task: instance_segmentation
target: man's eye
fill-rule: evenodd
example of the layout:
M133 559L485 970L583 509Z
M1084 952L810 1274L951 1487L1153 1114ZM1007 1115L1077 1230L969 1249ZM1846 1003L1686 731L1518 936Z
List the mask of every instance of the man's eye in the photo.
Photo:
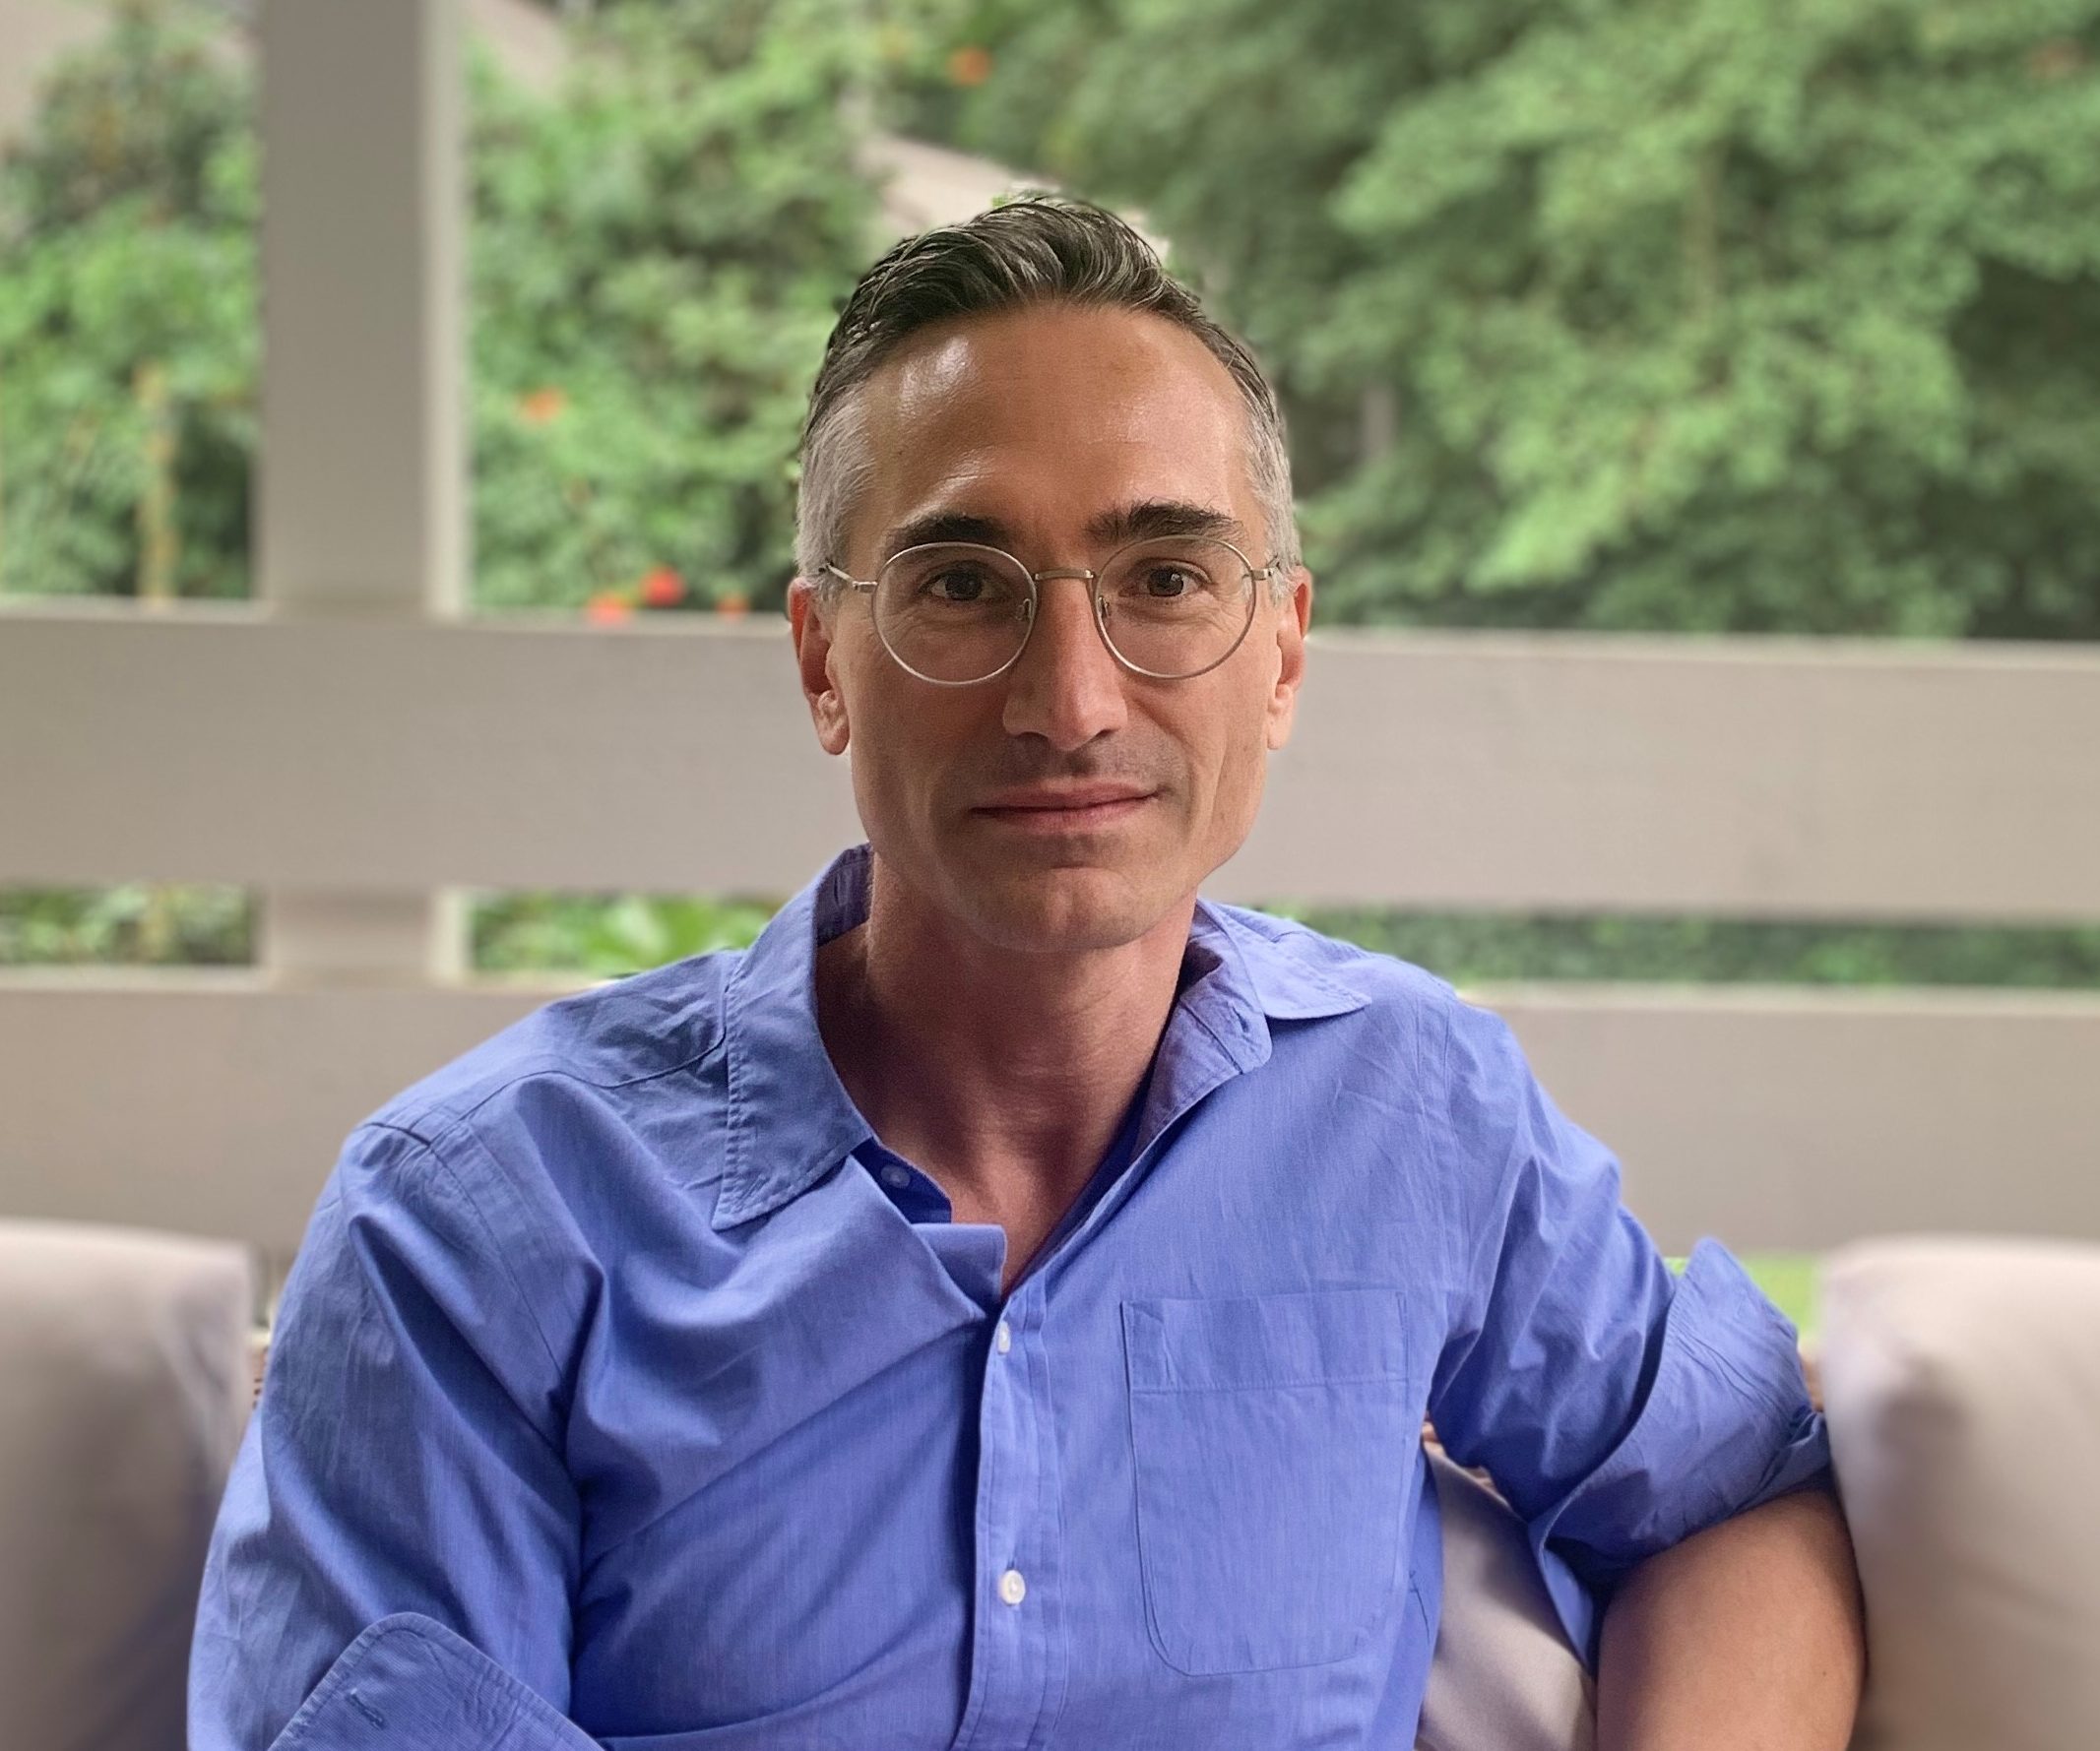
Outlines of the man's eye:
M992 581L981 570L964 567L950 567L932 574L922 587L923 593L936 599L959 603L980 601L992 592Z
M1174 599L1196 594L1204 588L1207 582L1202 573L1187 565L1171 562L1159 562L1145 568L1139 580L1142 594L1155 599Z

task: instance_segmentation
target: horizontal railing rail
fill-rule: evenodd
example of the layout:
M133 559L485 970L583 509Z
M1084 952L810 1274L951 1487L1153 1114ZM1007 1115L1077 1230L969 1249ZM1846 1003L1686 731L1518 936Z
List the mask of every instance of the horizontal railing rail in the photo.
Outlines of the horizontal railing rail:
M2100 653L2073 648L1336 632L1316 642L1295 741L1273 761L1263 816L1248 845L1213 883L1224 897L1506 910L1693 912L1749 917L2077 922L2100 917ZM615 632L508 621L296 617L254 608L163 616L13 608L0 616L0 883L166 879L281 883L343 892L459 885L784 894L856 828L846 768L815 748L780 622L724 625L681 615Z

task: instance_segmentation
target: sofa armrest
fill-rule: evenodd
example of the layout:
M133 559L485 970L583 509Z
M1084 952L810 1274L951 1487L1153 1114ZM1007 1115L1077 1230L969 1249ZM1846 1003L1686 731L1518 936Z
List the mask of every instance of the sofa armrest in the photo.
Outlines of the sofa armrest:
M40 1222L0 1222L0 1687L8 1744L105 1751L165 1751L184 1742L185 1670L206 1545L248 1407L247 1348L253 1290L248 1257L239 1247L166 1236Z

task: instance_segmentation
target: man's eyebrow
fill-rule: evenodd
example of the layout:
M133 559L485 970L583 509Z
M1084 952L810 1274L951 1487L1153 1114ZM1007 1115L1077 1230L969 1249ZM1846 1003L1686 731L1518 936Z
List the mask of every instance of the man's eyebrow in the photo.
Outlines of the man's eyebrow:
M1154 500L1126 506L1099 515L1088 524L1088 538L1104 546L1119 546L1133 541L1175 536L1219 538L1243 544L1246 536L1243 527L1226 511L1186 501Z
M967 542L1005 548L1009 545L1013 532L999 519L959 512L934 512L906 522L890 530L883 539L881 551L887 557L911 547L939 542Z
M1089 541L1106 550L1135 541L1177 536L1220 538L1243 545L1247 536L1242 525L1226 511L1186 501L1149 500L1118 507L1091 519L1086 532ZM941 542L970 542L1011 550L1015 540L1013 529L998 518L961 512L933 512L896 526L885 535L881 549L886 557L913 546Z

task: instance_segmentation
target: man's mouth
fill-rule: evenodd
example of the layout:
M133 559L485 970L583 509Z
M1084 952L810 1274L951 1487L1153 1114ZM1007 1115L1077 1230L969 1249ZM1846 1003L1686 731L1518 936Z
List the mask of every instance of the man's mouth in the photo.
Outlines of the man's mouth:
M1020 831L1050 832L1092 831L1114 825L1137 813L1154 793L1126 784L1094 782L1088 783L1033 786L1002 793L976 807L974 813Z

